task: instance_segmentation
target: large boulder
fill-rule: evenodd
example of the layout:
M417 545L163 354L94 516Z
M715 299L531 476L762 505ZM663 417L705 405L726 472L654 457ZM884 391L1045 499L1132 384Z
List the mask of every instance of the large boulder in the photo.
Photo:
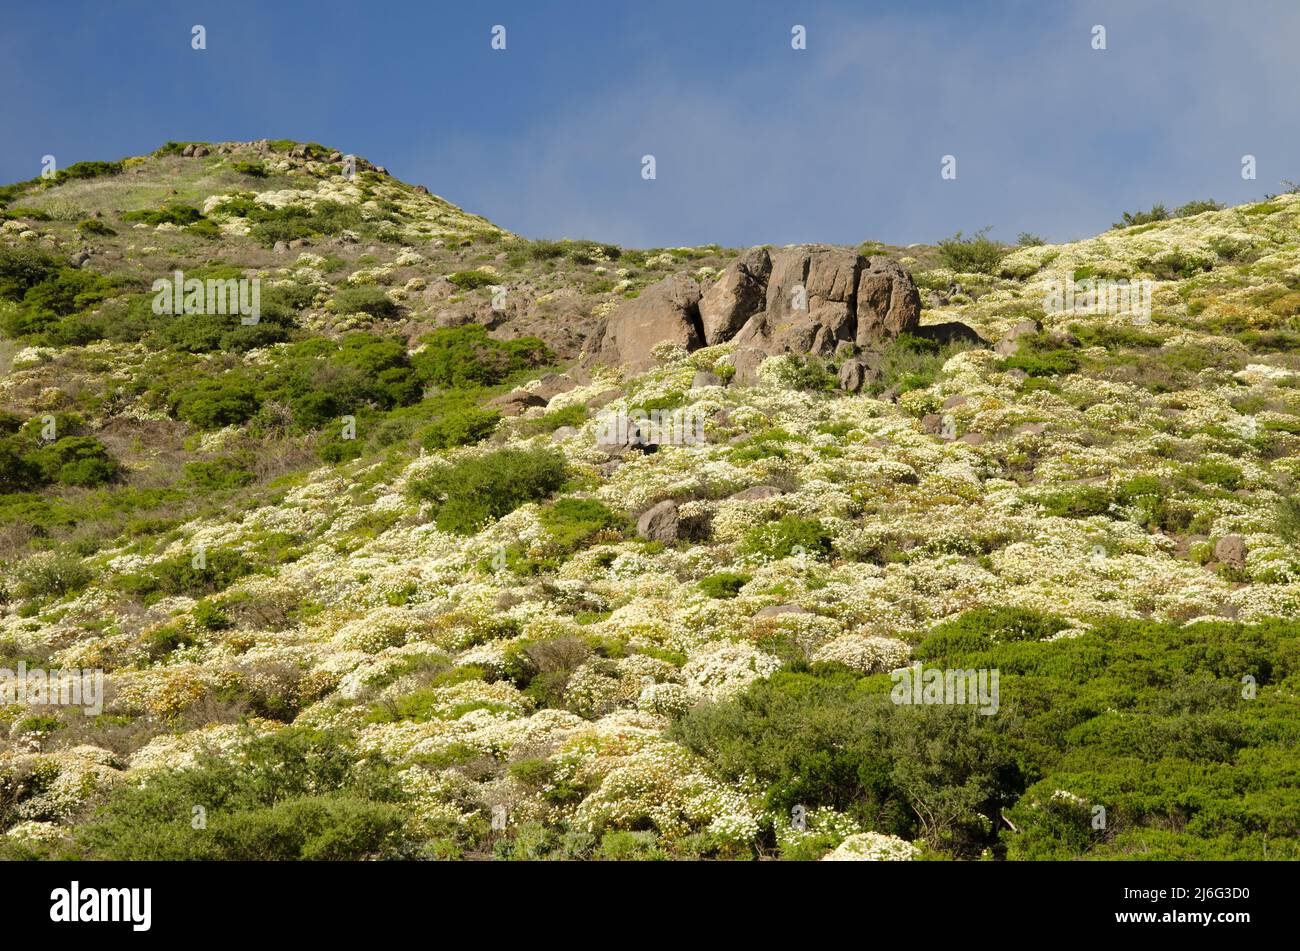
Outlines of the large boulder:
M677 540L679 527L679 518L676 504L671 500L665 500L655 505L640 516L637 523L637 534L644 539L666 543L671 543Z
M771 260L766 248L758 247L749 250L729 266L718 281L704 293L698 305L705 343L710 346L729 340L753 314L764 310L768 278L771 271Z
M854 338L854 304L858 274L864 259L849 250L814 246L783 249L774 256L766 293L766 310L749 320L735 337L742 346L753 346L769 354L794 353L831 356L841 342L852 342Z
M856 393L880 378L882 371L882 358L876 353L865 353L846 360L841 366L838 379L840 388L848 392Z
M921 308L920 294L909 273L896 262L888 258L876 256L869 259L858 277L856 297L856 330L855 341L858 346L867 347L878 345L907 331L912 331L919 323Z
M699 307L701 294L698 284L690 277L678 273L645 288L637 298L623 303L610 314L605 325L599 351L601 362L624 366L634 371L646 370L655 363L651 350L658 344L666 342L680 345L689 351L703 346Z

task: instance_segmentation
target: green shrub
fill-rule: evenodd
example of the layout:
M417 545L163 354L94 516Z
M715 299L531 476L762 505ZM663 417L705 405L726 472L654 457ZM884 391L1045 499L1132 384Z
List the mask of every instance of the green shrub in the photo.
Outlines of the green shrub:
M1281 499L1277 504L1275 512L1275 530L1282 539L1291 545L1300 546L1300 496L1289 496Z
M94 486L109 482L117 476L119 467L109 454L105 446L92 436L66 436L29 454L29 459L40 471L45 481L77 486Z
M192 769L155 772L144 785L116 784L99 814L77 831L76 841L86 858L98 860L212 860L239 861L354 860L404 856L403 794L393 766L378 758L360 756L348 735L289 727L264 737L251 739L231 754L201 751ZM205 823L195 823L196 807L202 807Z
M184 389L173 400L172 409L177 418L191 423L202 429L213 429L244 422L256 414L261 402L253 382L241 374L229 372L219 377L203 379Z
M940 257L945 266L956 272L993 274L1001 260L1009 252L1006 246L987 237L989 228L985 228L968 238L964 238L959 230L954 236L938 242Z
M78 557L59 554L51 558L34 559L24 564L13 593L21 599L58 597L79 592L89 585L93 579L93 573Z
M108 236L115 235L117 232L101 219L91 218L87 218L78 222L77 229L81 234L91 236Z
M230 457L223 457L213 460L202 460L185 464L184 470L185 481L196 488L213 491L244 487L252 483L255 478L254 473L245 467L242 462Z
M238 579L251 573L254 567L241 553L228 549L215 549L203 552L202 567L195 567L195 556L185 552L157 562L141 573L123 577L119 582L123 589L140 597L185 595L196 597L221 591Z
M447 279L450 283L463 290L471 290L491 285L498 284L500 279L496 276L487 272L479 270L466 270L450 274Z
M412 356L412 363L423 380L441 387L458 388L496 385L521 370L542 365L552 360L554 356L542 341L534 337L525 337L503 342L490 337L485 328L476 323L461 327L437 329L421 340L422 348Z
M95 178L120 174L124 167L124 162L83 161L59 170L55 174L53 180L57 185L70 180Z
M396 317L400 311L398 305L390 299L384 289L371 285L363 285L355 287L343 288L333 296L333 306L336 311L342 313L364 312L378 319L386 319Z
M626 518L610 509L596 499L561 498L553 504L542 509L538 514L539 522L551 537L555 545L565 552L571 552L587 544L595 535L610 530L620 530L625 526Z
M774 559L786 558L797 552L816 558L825 558L832 553L832 539L830 533L819 520L792 515L785 515L775 522L768 523L752 529L744 538L740 547L741 553L762 555Z
M1192 467L1191 475L1200 482L1230 490L1240 487L1242 480L1242 473L1241 469L1230 464L1211 460L1205 460Z
M751 576L733 572L726 571L716 573L700 580L699 586L703 592L711 598L718 599L728 599L736 597L745 584L749 582Z
M416 498L434 503L436 510L435 522L440 530L470 535L491 520L502 517L525 503L542 499L559 489L564 484L566 469L562 455L544 450L502 450L485 455L461 459L450 465L436 469L414 482L410 490Z
M162 224L171 224L179 226L190 225L205 218L200 210L190 206L178 204L170 204L154 210L138 210L125 213L121 216L124 221L139 222L155 226Z
M427 449L436 450L477 443L488 437L494 431L500 420L500 414L495 411L479 409L475 407L468 407L462 410L450 412L442 417L425 431L422 442Z
M249 234L267 248L280 241L336 235L343 231L359 227L363 221L360 211L354 206L331 201L322 201L312 209L292 205L277 209L269 209L253 203L231 207L231 214L236 209L245 211L247 219L253 223Z
M257 178L265 178L267 174L266 168L263 163L255 161L237 161L230 164L231 169L237 173Z

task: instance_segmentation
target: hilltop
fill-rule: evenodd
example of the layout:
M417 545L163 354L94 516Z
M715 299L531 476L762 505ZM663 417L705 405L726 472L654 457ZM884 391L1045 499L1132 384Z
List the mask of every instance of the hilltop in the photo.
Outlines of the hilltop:
M245 143L169 143L149 156L81 164L0 191L0 668L103 669L103 710L0 704L0 854L114 857L979 857L1300 857L1295 821L1300 587L1300 194L1144 221L1071 244L1002 247L981 237L926 246L626 249L589 240L529 241L329 146L265 140ZM912 665L1000 670L1000 711L890 704L891 670ZM157 314L154 282L179 272L202 281L259 281L260 314ZM1149 292L1149 307L1051 309L1053 294L1120 283ZM611 420L686 420L700 440L611 438ZM212 832L192 826L191 806L204 804Z

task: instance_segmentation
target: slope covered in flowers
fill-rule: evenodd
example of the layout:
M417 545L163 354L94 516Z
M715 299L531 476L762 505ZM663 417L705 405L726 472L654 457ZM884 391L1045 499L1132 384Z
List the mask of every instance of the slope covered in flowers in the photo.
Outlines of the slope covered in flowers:
M928 264L925 249L898 252L930 295L922 323L960 320L994 342L1028 319L1044 324L1005 349L896 343L877 392L838 393L825 369L793 356L767 359L756 387L697 383L699 370L730 378L731 347L660 351L658 366L637 376L602 367L523 415L492 418L468 440L429 440L423 427L480 405L508 385L542 388L540 360L474 388L431 384L410 401L371 402L360 426L391 432L322 462L312 454L327 437L275 420L274 398L241 421L204 428L141 377L185 366L260 379L302 335L395 334L418 362L421 292L459 262L414 250L446 235L405 222L381 255L335 286L314 251L266 276L312 289L287 341L180 356L138 340L18 340L0 392L15 421L74 410L126 463L116 488L40 488L6 495L5 603L0 638L5 664L105 670L105 710L0 708L0 819L10 853L267 858L258 825L291 827L298 856L398 855L424 857L829 857L1297 856L1296 672L1300 654L1300 511L1291 500L1300 471L1300 195L1008 254L990 273L962 274ZM1000 714L891 705L889 671L913 662L1002 670ZM445 514L465 474L526 457L553 461L561 475L469 530ZM597 440L608 414L663 407L704 421L705 442L613 455ZM1058 281L1153 279L1152 314L1043 313L1043 299ZM238 485L183 482L182 465L255 454L286 459ZM342 285L388 287L398 315L341 317L322 302ZM588 284L575 299L589 318L688 253L628 267L627 288ZM525 277L498 260L494 280L565 285L606 267L588 258ZM638 537L636 516L671 499L686 530L670 543ZM109 530L88 538L63 520L100 505L124 508ZM4 229L15 243L63 240L34 222ZM299 776L268 793L247 777ZM362 201L336 181L329 201ZM204 806L210 827L194 829L192 807ZM697 257L724 264L727 253L703 248ZM567 364L559 332L549 359ZM219 224L238 243L243 225Z

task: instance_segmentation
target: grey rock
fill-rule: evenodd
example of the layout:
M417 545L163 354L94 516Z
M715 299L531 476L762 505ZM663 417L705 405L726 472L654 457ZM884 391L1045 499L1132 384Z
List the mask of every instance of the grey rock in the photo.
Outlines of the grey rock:
M739 491L729 496L729 500L744 501L756 501L781 496L782 492L778 487L767 485L757 485Z
M679 520L676 503L671 500L665 500L652 507L640 516L637 523L638 535L648 540L669 543L676 541L678 536Z
M693 377L691 387L693 389L700 389L708 387L720 386L724 386L725 382L722 378L715 374L710 372L701 370L696 372Z
M1239 567L1244 566L1247 551L1244 539L1240 534L1230 534L1221 538L1215 545L1214 554L1217 561Z
M703 294L699 304L702 329L706 345L713 345L730 339L752 315L764 309L768 277L771 271L771 260L766 248L758 247L750 249L728 267L719 280Z
M838 382L841 389L855 394L881 377L881 358L875 354L869 353L851 358L842 364L839 373Z
M495 409L504 416L517 416L522 414L532 407L546 406L546 400L530 392L522 390L516 390L488 401L486 405L490 408Z
M654 364L652 349L660 343L671 342L692 351L703 345L699 312L700 291L697 282L685 275L674 275L644 289L637 298L620 304L608 317L600 340L599 357L602 362L612 365L621 365L635 371L647 369Z

